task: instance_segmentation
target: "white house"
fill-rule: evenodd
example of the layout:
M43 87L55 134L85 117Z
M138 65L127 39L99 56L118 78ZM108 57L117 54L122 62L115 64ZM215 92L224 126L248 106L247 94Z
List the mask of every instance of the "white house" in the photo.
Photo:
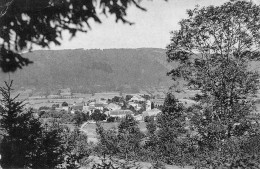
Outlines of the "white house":
M142 113L143 119L147 116L157 116L160 112L161 114L161 110L160 110L156 108L155 108L151 110L145 111Z
M114 103L111 103L107 105L106 108L110 110L120 110L121 108L122 107Z
M137 111L141 109L141 108L140 104L132 102L129 102L128 104L133 107L135 107L133 108Z
M130 115L134 116L134 113L130 110L114 110L110 111L106 112L106 113L108 116L122 118L126 116L126 115Z
M146 99L138 95L134 95L129 101L130 102L135 102L146 101Z
M134 116L135 120L138 121L142 121L143 119L143 118L142 114L137 114L139 115Z

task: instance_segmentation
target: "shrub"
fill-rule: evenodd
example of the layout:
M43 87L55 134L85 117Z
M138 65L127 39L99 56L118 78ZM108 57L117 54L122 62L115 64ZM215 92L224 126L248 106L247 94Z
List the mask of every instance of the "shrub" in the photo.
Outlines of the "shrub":
M106 114L102 113L101 112L101 111L97 109L95 110L94 111L91 115L91 119L96 120L94 121L99 121L106 120Z
M108 117L107 120L108 123L115 122L116 121L116 117Z

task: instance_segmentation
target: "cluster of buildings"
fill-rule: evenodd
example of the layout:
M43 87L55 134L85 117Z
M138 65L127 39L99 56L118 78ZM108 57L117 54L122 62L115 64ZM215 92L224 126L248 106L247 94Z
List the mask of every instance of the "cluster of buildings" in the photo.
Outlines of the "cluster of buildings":
M95 99L93 100L83 101L80 103L67 104L59 106L60 107L55 110L64 110L68 111L73 114L74 113L78 111L80 112L87 113L90 115L96 110L101 110L99 111L105 114L109 117L114 117L121 118L127 115L128 114L133 116L138 120L144 120L145 116L155 116L162 111L158 110L160 109L154 108L152 110L152 102L150 99L146 99L138 94L133 94L135 95L131 95L131 99L127 101L124 99L117 102L112 102L113 99L103 98ZM134 113L132 110L134 109L136 112L139 111L139 113ZM140 112L141 109L145 111ZM130 111L130 107L132 108Z

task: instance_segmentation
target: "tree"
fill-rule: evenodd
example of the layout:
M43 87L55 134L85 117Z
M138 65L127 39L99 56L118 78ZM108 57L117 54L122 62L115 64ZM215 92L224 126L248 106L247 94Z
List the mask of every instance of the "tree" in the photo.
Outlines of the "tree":
M0 38L2 41L0 52L0 66L4 72L15 71L20 68L31 63L33 63L27 58L22 57L19 53L27 49L31 50L33 45L44 47L48 47L52 42L56 45L60 45L60 40L62 37L62 31L66 30L70 33L71 37L75 36L77 32L87 32L90 27L90 20L93 20L98 23L101 23L100 12L105 15L112 14L110 15L115 15L116 22L121 21L124 23L133 24L127 20L126 21L127 10L131 4L139 9L146 10L140 6L140 1L134 0L121 0L117 1L111 0L92 1L82 0L70 0L66 1L62 0L43 0L39 1L29 0L24 1L22 0L6 0L0 2L0 19L1 31Z
M0 153L2 157L1 161L1 165L4 167L22 168L25 166L29 166L32 162L33 156L35 152L38 148L38 141L41 137L42 131L41 124L38 120L33 117L33 113L31 110L27 111L23 111L24 106L23 102L16 101L17 96L13 98L11 97L12 85L12 81L9 83L5 82L6 87L0 87L0 92L3 97L1 101L2 106L0 110L0 117L1 115L0 124L0 128L3 132L3 139L1 143L1 148Z
M76 126L80 127L79 126L85 121L85 114L82 112L76 111L74 116L73 119L74 123L75 121Z
M96 121L101 121L106 119L106 114L103 113L102 114L100 110L96 109L95 109L93 113L91 115L91 119L95 120Z
M117 103L118 103L123 100L123 98L118 96L114 96L111 101Z
M99 143L100 153L104 154L103 153L111 155L115 155L125 159L126 161L130 159L131 160L137 159L138 158L138 154L141 150L140 144L141 140L144 136L142 132L140 130L138 126L138 122L136 121L135 121L134 117L130 115L126 115L125 117L121 119L120 123L118 126L118 131L114 130L116 129L105 130L98 122L96 131L99 137Z
M168 93L165 99L162 111L162 114L158 115L157 121L158 135L157 133L158 141L158 146L159 146L158 150L158 154L161 154L163 161L169 164L174 164L179 163L183 161L183 151L182 147L185 142L181 138L185 136L187 132L185 129L185 117L186 117L185 113L185 109L182 103L181 103L177 100L173 94L169 93Z
M68 103L67 102L63 102L62 105L62 107L67 107L68 105Z
M185 79L189 87L198 89L201 93L197 95L195 99L199 104L193 111L194 115L192 121L196 131L200 136L199 141L200 145L206 145L214 149L214 143L235 136L242 135L251 128L246 116L254 109L254 104L251 98L255 95L258 89L258 82L259 75L257 71L250 69L250 63L259 59L260 31L260 18L256 17L260 12L260 7L250 2L238 1L236 2L227 2L220 6L212 6L188 10L188 19L183 19L180 23L181 29L172 33L171 43L167 47L167 53L168 61L174 61L178 63L178 66L168 73L174 79L181 77Z
M155 102L151 102L151 109L154 109L155 108L154 103Z
M128 101L134 96L130 95L126 95L125 98L126 101Z
M120 141L119 140L119 145L118 145L122 156L127 160L129 158L135 158L135 157L138 153L140 150L140 142L143 137L144 137L143 133L141 133L139 126L138 128L138 123L134 118L134 117L130 115L126 115L121 121L119 125L118 126L118 136L117 136Z

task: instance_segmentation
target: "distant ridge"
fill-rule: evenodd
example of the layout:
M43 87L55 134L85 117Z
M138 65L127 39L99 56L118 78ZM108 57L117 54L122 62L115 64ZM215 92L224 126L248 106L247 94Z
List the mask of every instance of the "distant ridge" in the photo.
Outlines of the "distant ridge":
M158 87L160 86L169 87L172 82L166 74L173 66L166 61L165 50L157 48L139 48L135 49L77 49L55 50L39 50L28 53L24 53L23 56L27 57L34 62L33 64L20 70L10 76L18 88L22 87L27 88L29 87L46 90L50 90L62 87L69 87L78 92L103 91L127 91L125 90L135 91L143 88ZM8 79L8 75L1 73L0 76L1 79Z

